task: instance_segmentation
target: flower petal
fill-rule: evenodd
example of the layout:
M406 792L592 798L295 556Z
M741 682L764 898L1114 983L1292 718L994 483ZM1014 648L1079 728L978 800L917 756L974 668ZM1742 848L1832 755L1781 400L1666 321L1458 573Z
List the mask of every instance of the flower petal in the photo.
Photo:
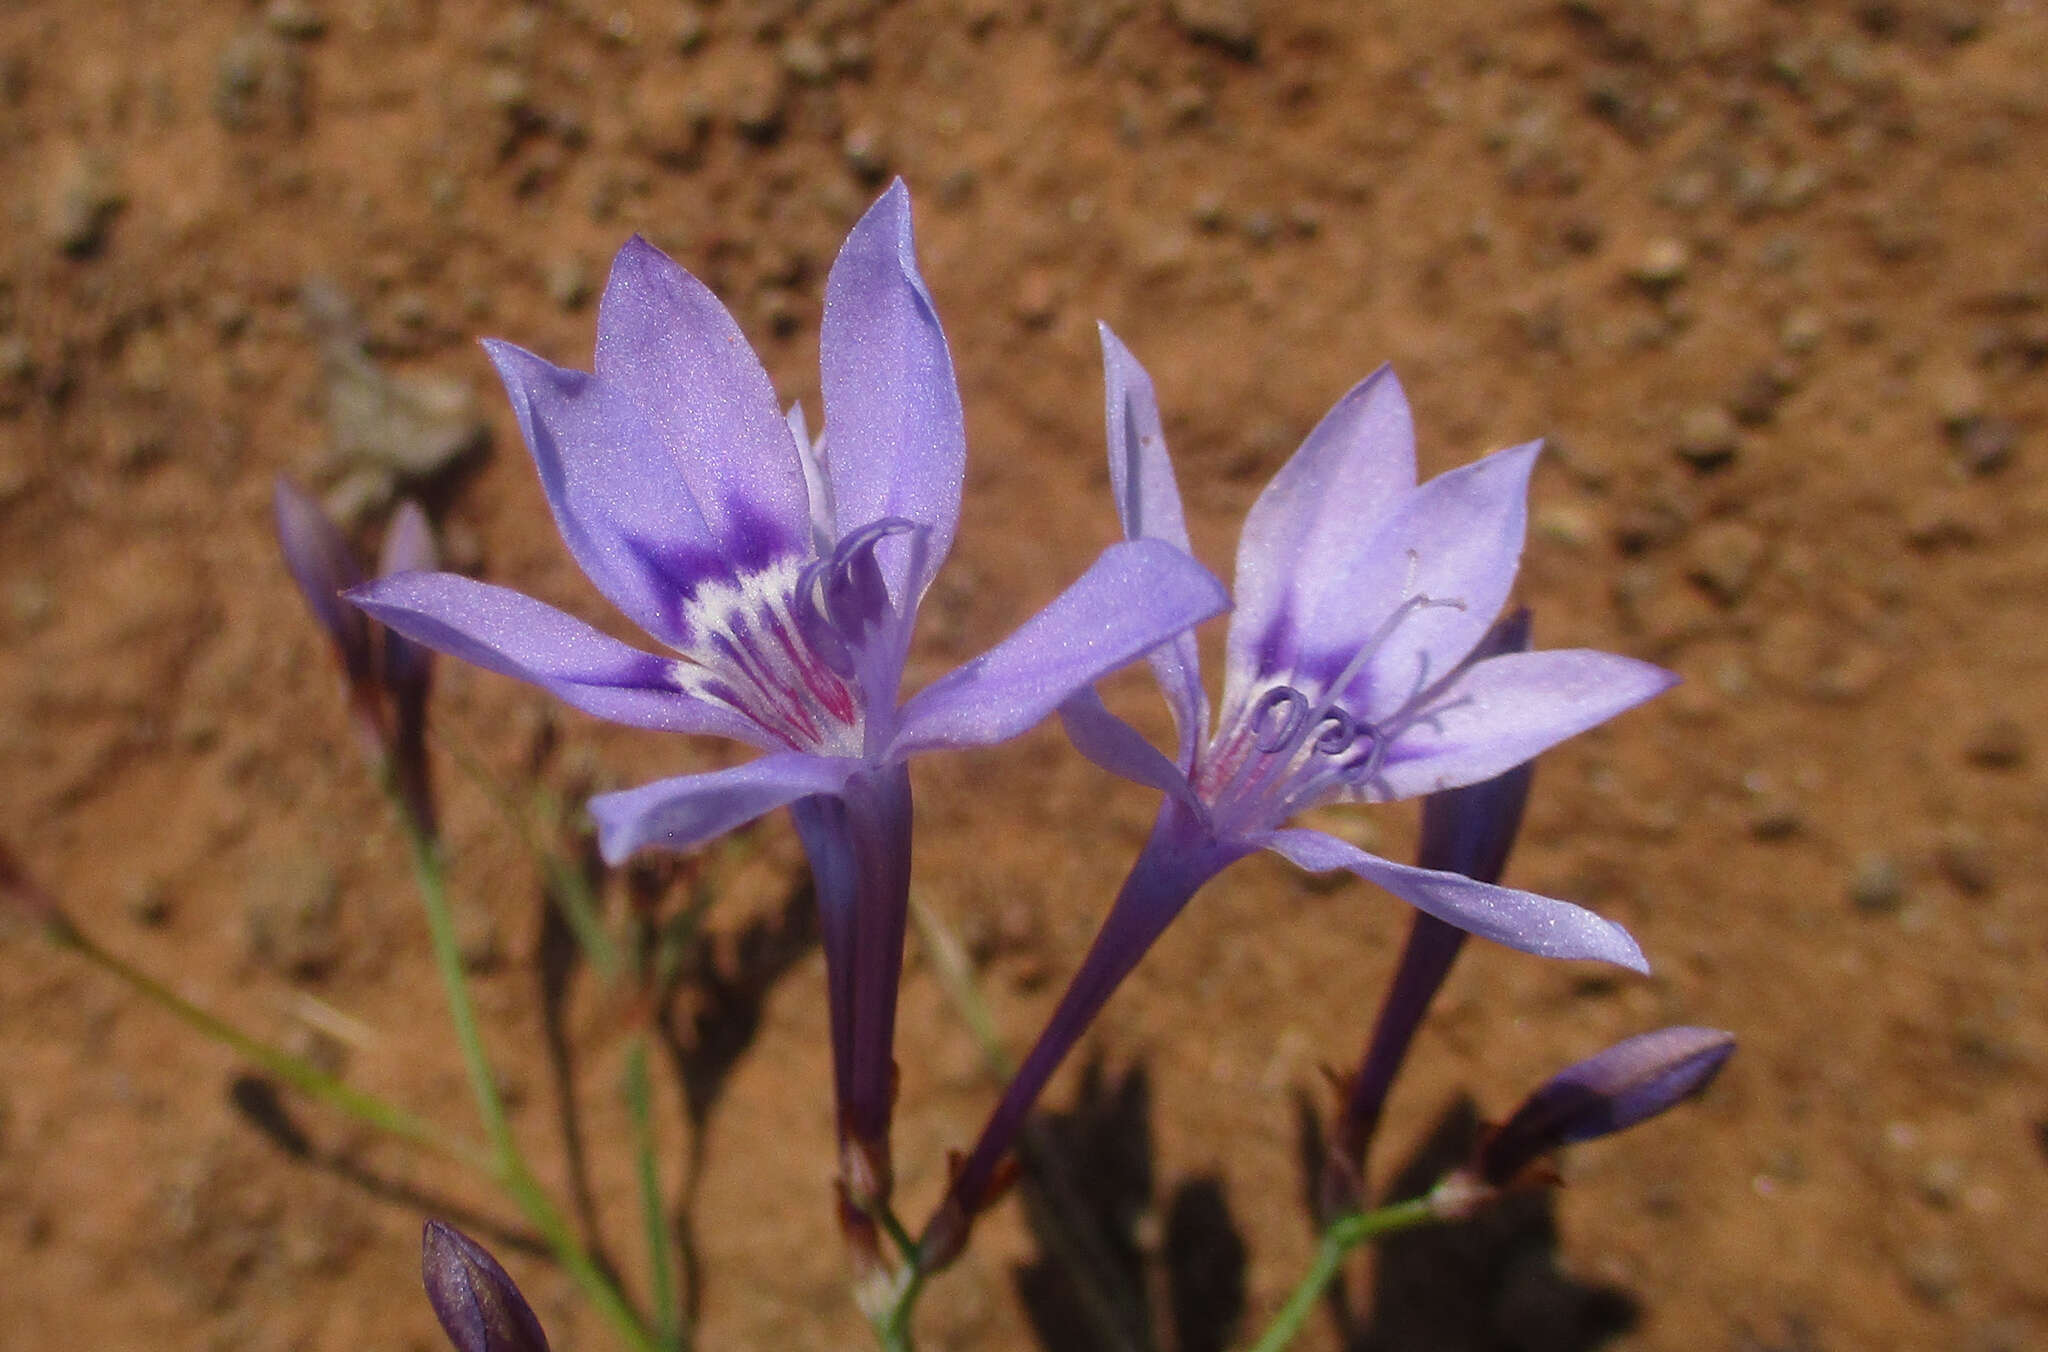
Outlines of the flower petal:
M1186 773L1154 747L1136 729L1110 711L1091 687L1077 691L1057 708L1069 740L1084 757L1112 773L1179 799L1199 814L1204 812L1196 799Z
M594 366L599 380L619 390L637 409L649 455L658 455L664 471L680 476L724 557L750 570L788 552L802 552L810 535L809 503L801 463L768 376L731 315L706 286L637 234L617 253L600 306Z
M992 744L1026 731L1072 695L1187 628L1226 609L1229 600L1216 580L1181 549L1148 539L1111 546L1080 579L1003 642L924 689L903 707L890 755L893 760L934 748Z
M1191 553L1179 494L1167 450L1153 386L1147 372L1105 324L1097 324L1105 365L1107 437L1112 488L1126 539L1156 539ZM1197 748L1209 729L1209 713L1194 633L1189 629L1147 655L1174 716L1180 739L1179 762L1184 771L1192 769Z
M575 707L610 721L670 731L721 735L759 746L773 745L758 727L725 707L682 692L673 679L674 660L642 652L522 593L448 573L403 573L346 592L346 598L404 637L453 657L539 686Z
M821 558L829 557L838 538L836 516L826 464L827 453L822 432L816 439L811 436L801 402L791 404L784 418L798 449L809 502L814 552Z
M371 680L374 660L369 630L360 613L343 604L340 593L362 581L361 569L347 541L322 508L286 477L280 476L274 482L273 506L276 529L287 567L318 624L327 632L352 685Z
M729 577L734 572L692 495L675 456L657 440L629 399L609 384L583 372L557 367L511 344L487 339L484 345L505 386L560 532L583 571L611 602L653 636L677 646L687 641L680 603L707 576Z
M614 867L644 846L654 844L677 850L687 850L800 798L837 792L850 775L864 768L859 760L823 757L784 750L726 770L660 780L628 790L594 796L587 805L598 826L601 854Z
M1383 366L1341 398L1261 493L1248 514L1240 538L1234 583L1235 609L1229 635L1226 706L1230 710L1259 677L1288 670L1304 616L1298 595L1316 578L1335 570L1416 485L1413 421L1405 395L1391 369Z
M1377 800L1402 799L1488 780L1556 744L1670 689L1679 679L1674 673L1642 661L1594 650L1572 649L1507 654L1479 662L1462 674L1428 717L1398 735L1365 796Z
M884 545L879 556L892 587L907 612L948 552L958 517L965 459L964 421L953 366L932 299L916 266L908 192L898 179L853 228L828 275L820 341L825 428L831 447L828 463L841 535L887 517L902 518L928 529L922 568L910 578L910 549L901 541Z
M1648 965L1635 941L1622 928L1582 908L1569 903L1449 873L1398 864L1370 854L1323 832L1288 828L1266 834L1256 842L1314 873L1343 869L1398 896L1423 911L1469 933L1526 952L1542 956L1603 961L1647 973Z
M1528 482L1541 442L1534 442L1495 453L1433 479L1405 498L1364 548L1313 580L1300 639L1303 675L1329 682L1363 649L1377 642L1377 651L1347 686L1346 703L1354 712L1376 723L1389 717L1428 683L1446 678L1484 635L1503 606L1514 581L1525 537ZM1430 601L1396 619L1397 608L1418 598Z

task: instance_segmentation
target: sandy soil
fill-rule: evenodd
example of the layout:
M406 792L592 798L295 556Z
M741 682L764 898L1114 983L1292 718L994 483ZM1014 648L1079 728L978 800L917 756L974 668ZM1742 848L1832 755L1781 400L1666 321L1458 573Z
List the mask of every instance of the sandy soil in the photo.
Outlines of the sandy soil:
M1109 319L1158 379L1199 549L1225 567L1243 509L1331 400L1383 360L1407 382L1430 471L1546 434L1522 589L1545 646L1599 645L1675 666L1682 690L1549 757L1510 881L1584 901L1632 927L1658 969L1639 981L1478 950L1458 970L1393 1106L1382 1176L1465 1094L1496 1115L1556 1065L1662 1021L1733 1028L1743 1050L1711 1097L1675 1119L1574 1155L1557 1201L1390 1255L1347 1336L1320 1319L1300 1347L2016 1350L2048 1345L2048 1027L2038 711L2048 707L2048 505L2041 438L2048 411L2048 13L2029 1L1309 4L1110 0L985 3L366 0L70 5L19 0L0 9L0 827L88 927L189 995L457 1127L472 1122L395 833L358 760L325 651L277 562L267 498L279 470L321 489L373 539L395 480L418 479L459 565L611 623L559 543L475 337L496 334L581 365L609 253L639 229L720 288L789 395L814 403L818 290L837 241L889 172L912 185L925 267L959 362L973 446L960 544L925 615L913 683L999 638L1110 540L1093 320ZM236 1063L16 926L0 944L0 1339L7 1348L435 1348L416 1276L420 1202L506 1213L462 1176L298 1107L306 1154L284 1153L235 1105ZM1219 1348L1271 1311L1307 1261L1298 1119L1358 1045L1406 918L1390 899L1248 863L1209 890L1156 951L1053 1095L1063 1152L1107 1227L1104 1275L1130 1348ZM858 1347L833 1226L822 968L802 929L800 853L780 819L646 891L714 896L679 1018L701 1108L694 1196L703 1348ZM1081 762L1049 728L1002 750L920 763L920 892L969 939L1006 1035L1027 1039L1136 848L1153 803ZM491 1035L533 1151L562 1176L538 880L456 758L568 792L717 764L723 748L601 727L500 679L444 664L434 717L455 873ZM1020 1203L1006 1204L922 1312L929 1348L1094 1347ZM993 1097L931 971L914 959L904 997L899 1163L914 1213ZM555 1042L587 1097L593 1193L615 1250L634 1253L616 1081L631 1004L574 980ZM441 404L368 427L339 387L348 350ZM562 1348L607 1343L545 1263L507 1251ZM1410 813L1349 813L1349 831L1405 851ZM684 1098L664 1095L674 1187L689 1166ZM1156 695L1131 678L1114 703L1160 728Z

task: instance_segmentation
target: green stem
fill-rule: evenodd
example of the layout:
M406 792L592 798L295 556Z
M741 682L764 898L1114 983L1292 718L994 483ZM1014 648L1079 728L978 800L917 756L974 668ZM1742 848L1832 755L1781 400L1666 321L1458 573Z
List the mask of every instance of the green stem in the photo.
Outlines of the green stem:
M627 1051L624 1091L632 1121L634 1154L651 1272L650 1285L656 1337L662 1348L678 1352L689 1343L676 1291L673 1249L660 1181L649 1074L647 1040L644 1034L634 1038Z
M993 1015L981 995L968 954L952 931L921 897L914 894L911 899L912 914L917 925L920 942L942 986L977 1045L988 1073L999 1084L1007 1082L1015 1070L1001 1040Z
M1363 1244L1390 1233L1426 1224L1440 1219L1426 1196L1387 1206L1371 1212L1341 1217L1326 1229L1310 1269L1250 1352L1280 1352L1297 1336L1349 1254Z
M617 977L622 965L621 956L601 917L600 906L580 865L539 840L528 817L497 784L474 757L458 748L450 751L467 778L490 800L546 878L549 895L565 919L585 957L607 985ZM537 790L535 797L546 809L549 822L559 824L562 809L553 795Z
M911 1323L916 1302L926 1278L926 1273L913 1264L909 1269L904 1288L888 1311L873 1322L875 1334L883 1352L914 1352Z
M300 1092L375 1129L450 1160L489 1174L495 1172L491 1153L469 1142L453 1138L429 1121L321 1071L299 1057L245 1033L223 1019L185 999L158 980L110 952L77 928L68 925L52 931L54 941L76 952L200 1034L225 1047Z
M517 1144L496 1078L488 1061L461 960L460 949L437 846L394 796L410 849L416 879L427 917L435 961L470 1082L491 1144L498 1181L545 1240L561 1264L632 1352L662 1352L639 1315L632 1309L615 1283L599 1268L533 1174Z

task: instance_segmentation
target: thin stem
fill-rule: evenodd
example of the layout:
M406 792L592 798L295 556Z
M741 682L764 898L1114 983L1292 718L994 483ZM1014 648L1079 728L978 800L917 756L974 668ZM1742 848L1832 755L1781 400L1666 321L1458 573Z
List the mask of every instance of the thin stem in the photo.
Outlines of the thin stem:
M674 1256L661 1186L657 1153L658 1144L653 1119L645 1034L634 1037L627 1050L624 1090L633 1126L633 1146L651 1275L650 1282L656 1337L663 1348L677 1352L689 1344L676 1291Z
M916 1302L928 1275L914 1264L907 1271L907 1278L902 1291L889 1309L872 1323L883 1352L914 1352L911 1322Z
M632 1309L615 1283L601 1270L533 1174L516 1141L494 1072L490 1067L466 979L437 844L426 835L400 798L393 797L410 848L415 876L426 913L435 961L472 1089L491 1144L498 1181L601 1314L633 1352L662 1352L640 1316Z
M491 778L478 761L464 750L450 749L459 768L492 803L545 876L550 898L555 902L588 961L607 985L616 978L623 964L618 947L604 925L597 900L581 867L538 839L527 816ZM537 788L534 798L544 807L550 821L560 823L561 807L553 795Z
M923 949L942 985L976 1043L988 1074L998 1082L1007 1081L1016 1067L1002 1044L993 1016L979 990L964 946L919 894L912 893L910 905Z
M491 1153L470 1142L456 1139L431 1122L366 1091L360 1090L314 1067L305 1060L241 1031L224 1019L188 1001L155 978L107 950L74 926L53 932L54 941L73 950L197 1032L232 1051L302 1093L369 1126L436 1155L489 1174L495 1172Z
M1026 1120L1019 1130L1017 1151L1044 1192L1038 1229L1042 1241L1073 1284L1083 1314L1101 1345L1125 1352L1136 1352L1117 1313L1117 1302L1100 1284L1101 1260L1087 1234L1084 1213L1051 1141L1036 1120ZM1015 1062L1003 1044L994 1019L976 981L965 948L940 915L914 892L910 902L925 955L978 1047L986 1072L996 1086L1005 1085L1015 1072Z
M1357 1213L1335 1220L1325 1231L1311 1267L1250 1352L1280 1352L1298 1335L1346 1258L1356 1247L1385 1235L1436 1221L1441 1218L1426 1195L1365 1213Z

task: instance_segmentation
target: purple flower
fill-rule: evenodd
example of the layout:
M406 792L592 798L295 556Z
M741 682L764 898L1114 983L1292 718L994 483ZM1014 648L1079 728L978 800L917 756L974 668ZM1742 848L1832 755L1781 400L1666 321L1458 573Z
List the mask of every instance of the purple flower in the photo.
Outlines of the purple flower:
M1622 929L1578 907L1441 869L1395 864L1319 831L1284 826L1297 812L1329 801L1386 802L1484 781L1669 687L1670 673L1624 657L1584 650L1483 654L1477 648L1508 596L1524 540L1527 484L1539 444L1509 448L1417 486L1410 410L1395 377L1383 367L1341 399L1255 502L1241 535L1221 713L1213 733L1193 635L1185 633L1150 656L1179 728L1177 756L1169 760L1085 690L1060 709L1075 746L1104 767L1168 795L1155 827L1082 967L962 1169L926 1243L942 1259L980 1206L1001 1154L1057 1063L1153 940L1204 883L1236 859L1266 848L1316 873L1344 868L1458 929L1530 952L1645 968L1640 949ZM1104 327L1111 482L1126 537L1189 548L1182 511L1148 374Z
M1632 1037L1556 1075L1528 1097L1514 1114L1482 1142L1473 1173L1480 1182L1494 1189L1512 1184L1535 1162L1564 1146L1619 1132L1649 1119L1704 1091L1736 1048L1733 1036L1719 1030L1691 1027L1670 1027Z
M1032 726L1072 694L1228 604L1220 586L1182 551L1149 539L1114 545L1075 584L1004 642L898 705L898 692L917 604L949 549L958 513L965 453L962 413L947 344L914 257L908 194L897 182L853 228L828 277L820 346L826 433L813 441L798 410L781 413L766 374L730 315L703 284L637 237L618 254L600 308L594 374L559 368L506 343L489 343L565 542L599 591L669 651L657 654L623 643L520 593L444 573L398 576L349 593L372 616L438 650L537 684L580 709L620 723L733 738L767 753L734 769L670 779L592 800L604 856L615 863L646 844L686 849L789 804L811 859L823 920L845 1183L857 1200L886 1196L892 1034L907 907L910 821L906 759L920 751L998 743Z

